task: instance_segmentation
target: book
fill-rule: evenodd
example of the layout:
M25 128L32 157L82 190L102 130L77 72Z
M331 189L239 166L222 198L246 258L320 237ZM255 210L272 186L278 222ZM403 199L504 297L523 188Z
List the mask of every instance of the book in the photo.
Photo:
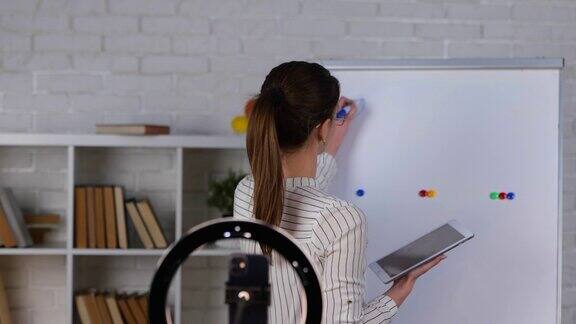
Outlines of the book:
M106 223L106 247L110 249L114 249L118 247L117 242L117 236L116 221L114 197L114 187L104 187L104 211Z
M102 323L102 319L98 310L98 304L97 306L96 296L94 291L90 291L86 296L87 296L87 301L88 311L90 315L91 320L95 323L100 324Z
M96 237L96 247L100 249L106 248L106 230L104 210L104 206L103 187L94 187L94 201L95 215Z
M111 316L111 319L113 324L124 324L122 317L116 298L115 294L107 294L105 297L106 303Z
M148 294L143 294L139 296L138 295L137 300L138 302L140 307L146 316L147 318L148 316Z
M13 324L12 320L6 292L5 287L2 276L0 274L0 324Z
M78 294L76 299L77 303L77 309L81 318L82 324L98 324L102 323L102 319L101 319L95 292L93 291L89 291ZM84 313L84 316L81 314Z
M117 224L118 246L123 249L128 249L128 238L126 222L125 211L124 196L122 187L116 186L114 189L114 199L116 208L115 212Z
M19 246L14 233L11 228L7 217L1 204L0 206L0 238L2 241L2 245L8 248L13 248Z
M86 202L87 207L86 209L87 217L88 223L87 221L88 237L88 248L96 248L97 244L96 243L96 227L95 210L94 191L94 187L88 186L90 187L86 187L86 198L87 196Z
M101 324L113 324L110 315L107 304L106 303L104 295L100 293L95 296L98 310L101 320Z
M25 214L24 217L25 223L28 225L55 225L60 224L61 220L60 219L60 215L56 214L40 214L36 215L32 214Z
M97 124L96 127L96 134L105 134L128 135L165 135L170 133L170 127L163 125L137 124Z
M12 230L18 243L18 247L27 247L32 245L33 243L32 239L26 227L22 213L19 207L11 189L7 188L0 188L0 204L2 207Z
M131 312L127 302L125 298L125 296L121 296L117 298L117 302L123 317L126 324L139 324L136 320L134 316Z
M75 296L76 307L80 320L81 324L95 324L97 323L93 322L88 309L88 296L85 294L79 294Z
M45 238L47 233L51 232L51 228L36 227L30 228L29 226L28 230L32 239L33 243L36 245L40 245L46 243L46 239Z
M75 232L75 244L77 248L88 248L88 230L87 207L87 188L83 187L75 187L74 210L75 214L74 218L75 226L74 224Z
M148 319L146 315L142 310L137 299L137 295L136 294L132 294L127 297L126 300L132 314L135 318L137 322L137 323L142 324L148 323Z
M156 248L167 248L167 242L156 217L148 200L143 200L136 203L139 212L149 233Z
M154 245L152 240L139 213L134 200L130 200L126 202L126 208L129 216L133 223L137 233L145 249L153 249Z

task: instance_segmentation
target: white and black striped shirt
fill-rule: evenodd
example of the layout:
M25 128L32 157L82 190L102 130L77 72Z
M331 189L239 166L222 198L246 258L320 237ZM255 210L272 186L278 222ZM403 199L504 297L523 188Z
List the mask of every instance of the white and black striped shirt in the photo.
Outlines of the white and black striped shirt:
M364 274L366 269L365 250L366 244L365 217L361 210L350 203L328 195L323 191L336 173L336 162L330 154L322 153L318 158L316 178L297 177L285 179L284 207L280 227L292 235L316 266L323 291L324 308L323 323L389 323L398 310L395 303L388 295L383 295L364 305L363 300L365 284ZM272 257L273 265L270 269L271 295L271 304L269 310L269 323L299 323L302 314L301 301L302 287L290 264L273 252ZM252 197L254 185L253 178L249 175L241 181L236 189L234 203L234 217L243 218L253 218L253 210ZM241 244L244 251L250 253L261 253L260 246L253 241L246 241Z

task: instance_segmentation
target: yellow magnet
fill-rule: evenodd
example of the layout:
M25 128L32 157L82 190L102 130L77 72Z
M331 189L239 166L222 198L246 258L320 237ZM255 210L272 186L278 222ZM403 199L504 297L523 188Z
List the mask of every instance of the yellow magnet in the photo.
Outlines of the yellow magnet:
M242 134L246 133L248 124L248 119L246 116L242 115L237 115L239 116L236 116L232 119L231 126L234 132L238 134Z
M429 190L427 193L427 197L432 198L434 198L437 194L438 193L434 190Z

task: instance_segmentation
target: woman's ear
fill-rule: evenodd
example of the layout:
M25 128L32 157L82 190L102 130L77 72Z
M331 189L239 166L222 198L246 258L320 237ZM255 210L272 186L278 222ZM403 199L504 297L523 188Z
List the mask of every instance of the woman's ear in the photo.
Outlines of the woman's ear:
M328 141L329 133L330 133L331 119L326 119L320 126L318 130L318 140L325 143L326 142Z

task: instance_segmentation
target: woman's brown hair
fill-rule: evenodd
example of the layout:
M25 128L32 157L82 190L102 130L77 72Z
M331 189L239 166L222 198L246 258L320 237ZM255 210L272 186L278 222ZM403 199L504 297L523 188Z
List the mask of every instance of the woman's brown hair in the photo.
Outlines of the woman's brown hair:
M294 61L282 64L272 69L265 79L260 92L255 98L253 109L250 114L247 135L247 150L255 185L253 197L254 213L255 218L276 226L280 224L282 216L284 188L284 180L281 155L296 150L303 146L314 129L332 116L340 94L340 88L337 79L332 76L328 70L316 63ZM265 253L270 254L269 247L262 247Z

